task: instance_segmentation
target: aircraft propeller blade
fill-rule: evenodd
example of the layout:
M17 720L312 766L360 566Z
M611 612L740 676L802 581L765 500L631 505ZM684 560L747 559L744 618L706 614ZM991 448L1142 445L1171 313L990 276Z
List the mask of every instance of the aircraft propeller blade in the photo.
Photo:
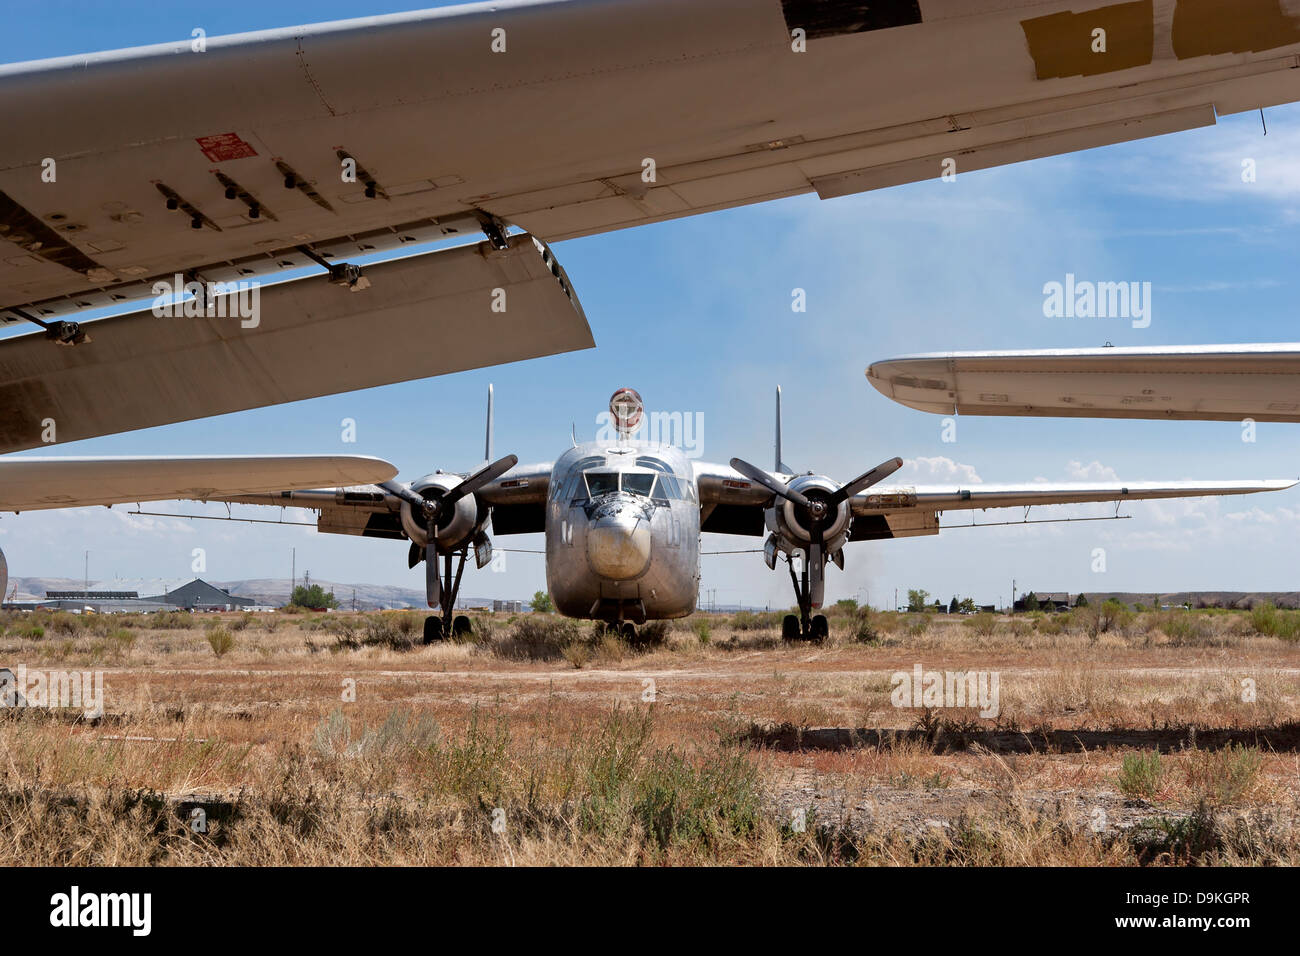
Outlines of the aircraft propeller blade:
M416 493L409 487L399 482L390 480L378 483L378 487L411 505L415 509L422 513L427 514L434 505L433 502Z
M437 552L432 546L432 537L431 546L426 553L425 561L426 567L426 599L428 606L432 609L439 608L441 601L441 584Z
M464 497L477 491L484 486L499 477L518 463L518 457L512 454L484 466L470 475L444 495L438 502L441 507L449 506Z
M903 466L903 459L896 457L879 465L838 489L831 497L828 502L828 508L834 509L842 502L891 475Z
M808 552L808 574L810 603L813 608L820 608L824 602L825 579L824 550L819 525L814 533L815 540L811 543Z
M776 495L789 500L799 507L811 510L812 502L806 497L765 471L739 458L732 458L730 462L731 467L747 477L763 486Z

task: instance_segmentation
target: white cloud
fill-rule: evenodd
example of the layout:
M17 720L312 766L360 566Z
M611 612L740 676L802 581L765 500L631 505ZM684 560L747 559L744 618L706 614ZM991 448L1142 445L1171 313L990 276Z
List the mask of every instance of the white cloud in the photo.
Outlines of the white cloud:
M1114 468L1106 466L1095 460L1086 466L1077 460L1072 460L1067 463L1066 472L1070 479L1076 481L1090 481L1102 482L1120 480Z
M896 480L919 483L932 482L979 484L982 480L972 465L959 463L948 457L937 456L935 457L920 457L905 460L904 465L896 474Z

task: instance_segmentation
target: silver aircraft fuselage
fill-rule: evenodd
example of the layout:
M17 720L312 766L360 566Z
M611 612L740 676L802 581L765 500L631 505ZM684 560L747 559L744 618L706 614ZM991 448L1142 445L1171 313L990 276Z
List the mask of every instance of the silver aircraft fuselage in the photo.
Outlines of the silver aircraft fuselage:
M556 461L550 480L545 520L547 585L558 612L572 617L624 619L636 622L683 617L694 611L698 592L700 509L692 465L681 450L670 445L625 440L584 443L569 450Z

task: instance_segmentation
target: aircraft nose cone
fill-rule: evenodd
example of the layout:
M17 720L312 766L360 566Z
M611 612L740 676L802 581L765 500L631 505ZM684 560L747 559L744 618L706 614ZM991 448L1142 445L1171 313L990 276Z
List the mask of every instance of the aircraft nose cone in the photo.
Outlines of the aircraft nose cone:
M633 514L621 513L601 517L589 527L587 535L587 550L589 563L595 573L609 580L629 580L641 574L649 564L651 545L651 534L648 522Z

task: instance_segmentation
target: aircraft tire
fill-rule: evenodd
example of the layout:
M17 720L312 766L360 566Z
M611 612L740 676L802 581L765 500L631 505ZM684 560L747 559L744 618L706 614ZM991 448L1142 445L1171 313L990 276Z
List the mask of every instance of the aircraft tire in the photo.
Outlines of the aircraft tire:
M782 625L782 636L783 640L790 641L799 640L801 637L801 627L799 617L792 614L788 614L783 618Z
M442 621L441 617L434 615L430 615L425 618L423 632L423 643L427 645L443 640L442 625Z
M811 640L816 643L821 643L825 641L829 635L829 628L828 621L825 615L818 614L813 617L811 623Z

